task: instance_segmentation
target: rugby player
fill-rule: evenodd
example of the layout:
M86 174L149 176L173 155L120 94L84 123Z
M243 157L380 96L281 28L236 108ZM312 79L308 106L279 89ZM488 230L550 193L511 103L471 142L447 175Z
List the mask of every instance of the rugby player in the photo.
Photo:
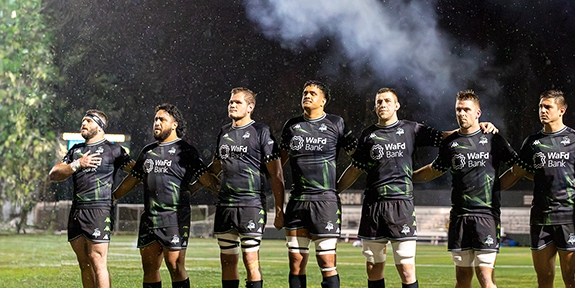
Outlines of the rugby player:
M112 206L112 187L116 172L121 169L129 173L135 163L120 145L109 142L105 137L105 130L107 126L108 119L104 112L97 110L88 110L82 119L80 134L86 140L84 143L76 144L69 150L61 162L57 163L51 170L49 176L51 181L61 181L71 176L73 181L73 201L68 220L68 239L76 255L81 271L83 287L110 287L110 277L107 267L107 254L111 231L113 227L111 214Z
M242 252L243 262L247 273L246 288L261 288L263 283L259 258L259 249L267 218L265 203L265 191L266 175L270 175L270 184L274 196L275 218L274 225L279 231L283 226L284 184L283 173L278 144L267 125L253 121L251 117L256 104L256 94L247 88L239 87L231 90L231 95L228 106L228 115L232 122L222 127L217 138L217 144L214 158L210 168L215 175L219 175L221 182L218 202L215 216L214 231L217 237L220 248L220 255L222 274L222 288L237 288L239 284L238 265L240 247Z
M141 217L138 240L143 268L143 288L150 288L161 287L161 279L159 270L164 259L171 277L172 287L190 287L189 278L185 269L185 257L189 234L191 213L190 204L191 194L201 187L197 181L213 191L217 191L218 179L210 173L200 157L196 149L181 138L184 134L186 123L180 111L172 104L162 104L155 108L156 113L154 119L153 132L154 138L158 141L147 145L142 150L131 172L114 192L114 199L120 199L135 187L138 183L143 182L144 186L144 210Z
M310 243L315 242L316 258L323 277L321 287L340 287L340 281L336 266L336 251L337 241L340 236L341 216L341 205L339 196L336 190L336 162L339 149L343 148L348 154L352 154L357 145L357 140L346 127L342 118L338 116L324 112L325 105L329 102L330 96L328 87L319 81L308 81L304 85L301 101L303 115L290 119L284 124L280 146L282 164L290 161L293 186L285 214L286 236L290 266L289 287L306 287L306 268Z
M540 95L539 110L539 118L543 129L525 139L519 153L520 160L508 171L501 178L501 190L507 189L524 177L534 181L533 197L530 215L530 230L532 258L538 281L538 287L553 287L556 258L558 253L562 277L565 287L575 287L575 241L574 214L575 168L575 130L563 124L563 120L567 107L563 92L558 90L547 90Z
M456 283L455 287L471 287L472 279L475 272L481 287L496 287L493 276L496 257L500 244L500 194L499 171L506 165L512 165L516 161L517 155L506 140L499 134L484 134L480 132L479 118L481 114L479 98L472 90L466 90L457 93L455 108L459 130L443 140L436 158L432 163L427 165L413 173L413 182L419 182L428 181L440 176L449 170L452 176L451 208L448 232L448 249L452 255L452 259L455 265Z

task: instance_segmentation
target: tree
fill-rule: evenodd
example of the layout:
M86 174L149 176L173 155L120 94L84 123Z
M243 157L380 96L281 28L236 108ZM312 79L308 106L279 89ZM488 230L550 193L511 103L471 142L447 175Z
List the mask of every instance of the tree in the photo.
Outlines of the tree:
M44 22L41 0L0 0L0 48L0 85L0 157L2 161L0 172L0 204L11 203L13 211L20 211L16 226L17 234L21 231L26 222L28 212L32 210L49 183L48 174L55 150L56 136L50 127L52 106L55 98L52 87L56 76L50 48L52 38Z

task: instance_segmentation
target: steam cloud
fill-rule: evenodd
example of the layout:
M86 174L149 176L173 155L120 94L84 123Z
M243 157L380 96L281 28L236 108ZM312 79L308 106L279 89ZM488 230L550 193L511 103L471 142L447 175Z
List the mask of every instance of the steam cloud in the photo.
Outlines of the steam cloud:
M379 78L377 82L392 83L405 83L414 89L421 99L429 105L449 103L451 108L456 92L468 88L467 84L479 82L484 89L483 94L497 95L498 86L494 79L479 79L488 64L489 53L470 46L463 47L445 33L438 29L434 1L392 1L384 3L376 0L319 0L313 1L293 0L289 1L257 0L247 0L246 7L248 17L259 26L265 36L279 42L286 48L296 50L314 48L317 40L328 37L338 46L337 53L342 53L354 69L362 70L368 68ZM451 121L454 117L451 113L441 113L446 115Z

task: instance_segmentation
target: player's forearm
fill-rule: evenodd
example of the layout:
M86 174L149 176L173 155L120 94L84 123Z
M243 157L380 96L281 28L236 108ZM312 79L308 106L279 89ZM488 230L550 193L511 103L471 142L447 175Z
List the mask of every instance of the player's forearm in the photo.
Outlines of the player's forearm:
M434 179L438 177L444 173L440 171L438 171L432 168L431 164L429 164L415 171L412 176L412 181L416 183L426 182Z
M279 178L280 177L272 177L271 182L271 186L274 197L274 206L277 214L278 210L279 211L283 212L285 193L285 185L283 179L283 177Z
M530 179L530 174L516 165L513 166L513 167L508 170L500 177L499 181L500 185L500 189L501 191L506 190L510 188L515 184L522 178L525 177L532 180L532 176Z
M67 163L60 162L53 167L49 173L49 177L50 181L55 181L55 182L64 180L70 176L75 172L71 163L69 164L65 164Z
M199 179L200 183L210 190L211 191L217 194L219 192L220 186L220 182L218 178L213 174L209 172L205 172Z
M344 191L353 185L361 174L361 170L350 165L344 172L340 178L337 183L337 193L340 193Z
M113 200L118 200L120 199L130 192L130 191L141 181L136 178L130 175L129 175L124 178L124 179L121 184L117 187L112 196Z

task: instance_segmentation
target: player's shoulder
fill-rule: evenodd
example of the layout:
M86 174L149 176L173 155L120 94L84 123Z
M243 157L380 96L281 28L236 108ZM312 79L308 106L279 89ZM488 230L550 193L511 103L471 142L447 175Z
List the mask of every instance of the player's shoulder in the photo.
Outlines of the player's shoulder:
M575 129L572 128L568 126L565 126L565 131L564 131L565 133L575 135Z
M375 131L381 128L376 125L377 124L372 124L362 129L361 134L362 137L369 135Z
M333 114L326 113L325 118L327 120L335 124L342 123L344 122L344 120L341 116Z
M72 151L77 149L81 149L85 147L86 147L86 143L84 142L80 143L77 143L72 146L69 150Z
M293 117L289 119L285 122L284 127L289 127L298 123L305 122L305 117L304 119L303 115L298 115L300 116Z

